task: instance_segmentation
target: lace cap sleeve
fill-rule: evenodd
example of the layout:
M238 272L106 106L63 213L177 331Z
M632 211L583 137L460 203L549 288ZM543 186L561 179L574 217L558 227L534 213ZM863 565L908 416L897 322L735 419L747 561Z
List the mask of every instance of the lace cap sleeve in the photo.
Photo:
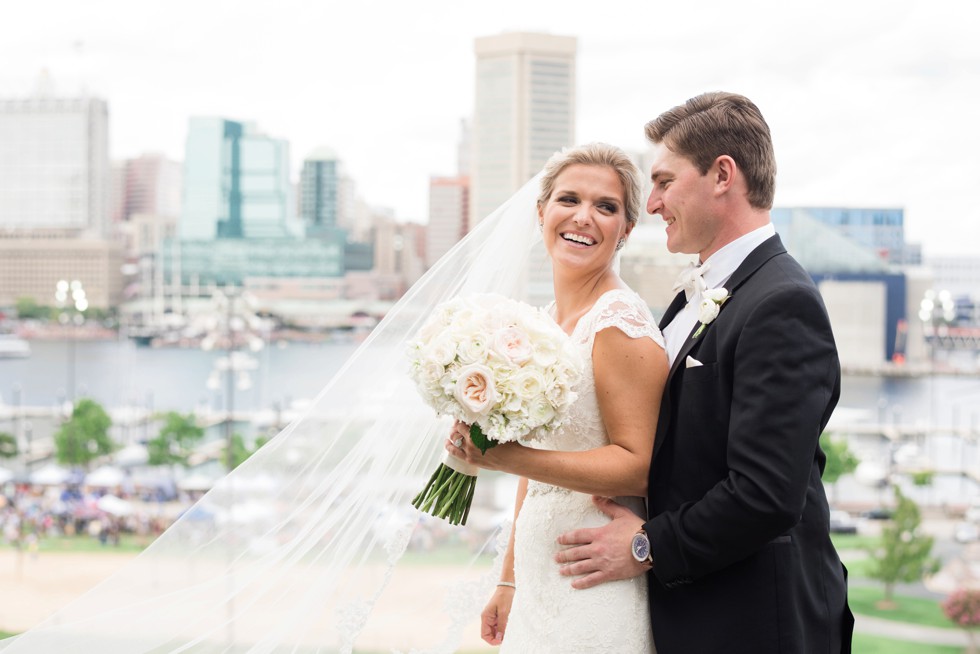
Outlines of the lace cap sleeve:
M601 305L597 307L593 324L592 335L610 327L615 327L631 338L649 337L664 349L665 345L663 336L646 304L634 293L624 290L619 290L608 293L600 299Z

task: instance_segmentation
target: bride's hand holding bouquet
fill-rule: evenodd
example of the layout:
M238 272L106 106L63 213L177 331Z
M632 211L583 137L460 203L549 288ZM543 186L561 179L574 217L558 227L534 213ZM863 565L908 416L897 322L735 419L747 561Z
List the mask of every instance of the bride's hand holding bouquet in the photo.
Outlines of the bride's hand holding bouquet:
M457 298L438 307L420 331L418 339L410 344L411 374L424 401L440 414L448 415L469 426L469 437L483 454L498 444L538 438L560 427L574 398L572 388L582 372L583 361L567 336L543 310L498 295L484 294ZM456 524L465 523L474 492L477 468L457 458L447 454L425 488L412 502L415 507ZM454 446L460 447L465 439L453 435ZM479 467L494 467L489 459Z

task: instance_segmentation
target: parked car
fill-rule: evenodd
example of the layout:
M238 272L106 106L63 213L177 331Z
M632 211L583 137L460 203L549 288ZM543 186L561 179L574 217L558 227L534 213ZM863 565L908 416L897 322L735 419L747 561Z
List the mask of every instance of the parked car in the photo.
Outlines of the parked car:
M954 532L954 539L960 543L968 543L980 540L980 528L977 524L970 522L961 522L956 525Z
M889 520L893 518L895 512L891 509L886 507L879 507L863 512L862 517L874 520Z
M830 529L830 533L847 534L857 534L857 524L846 511L840 510L831 510L829 515Z
M971 501L970 505L966 512L966 520L975 523L980 523L980 497L974 497Z

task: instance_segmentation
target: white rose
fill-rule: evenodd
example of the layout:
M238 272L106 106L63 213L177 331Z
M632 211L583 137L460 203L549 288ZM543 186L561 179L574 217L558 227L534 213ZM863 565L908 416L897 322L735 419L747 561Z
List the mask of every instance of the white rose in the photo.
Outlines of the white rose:
M717 317L720 307L715 301L705 298L701 302L699 309L699 321L703 324L709 324Z
M456 344L447 334L442 334L425 348L423 359L424 361L436 363L443 366L449 365L456 358Z
M546 387L545 377L539 371L532 369L525 369L516 374L512 382L513 392L515 396L526 402L542 394Z
M716 319L720 311L720 307L728 297L728 290L723 287L712 289L703 291L703 297L699 309L699 321L703 324L707 325Z
M494 350L508 361L519 365L529 361L533 353L533 347L527 334L522 330L516 327L507 327L497 331L494 335Z
M703 297L711 300L720 305L728 298L728 290L722 286L718 288L710 289L703 291Z
M553 365L558 360L559 352L558 344L551 340L547 339L539 339L534 344L533 360L538 366L545 367Z
M539 397L531 403L529 410L529 421L532 425L539 426L546 425L554 419L556 415L551 403L544 398Z
M445 367L441 364L435 361L427 360L423 360L419 366L418 377L420 381L427 385L437 385L442 377L445 373Z
M493 382L491 370L485 366L477 365L470 365L460 370L455 389L454 395L458 402L468 411L476 415L486 416L496 401L496 393Z
M487 335L481 331L476 331L461 339L458 344L457 351L460 358L464 363L472 364L485 361L489 348Z

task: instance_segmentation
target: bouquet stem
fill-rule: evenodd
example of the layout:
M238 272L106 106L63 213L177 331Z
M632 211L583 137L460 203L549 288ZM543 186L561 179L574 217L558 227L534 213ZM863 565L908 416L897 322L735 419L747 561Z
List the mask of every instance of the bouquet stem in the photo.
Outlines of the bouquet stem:
M424 488L414 499L412 503L415 508L446 520L454 525L465 524L473 498L477 477L459 472L444 464L440 464Z
M421 511L446 520L455 525L465 525L474 496L477 477L455 469L444 463L441 463L424 488L411 503ZM470 426L470 436L474 444L484 453L499 444L485 436L477 423Z

